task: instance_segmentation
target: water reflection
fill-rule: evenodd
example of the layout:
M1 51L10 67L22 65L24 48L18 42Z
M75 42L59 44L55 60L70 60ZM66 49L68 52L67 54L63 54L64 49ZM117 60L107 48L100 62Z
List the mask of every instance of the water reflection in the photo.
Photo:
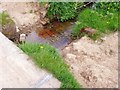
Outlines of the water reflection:
M74 23L74 21L68 21L63 23L61 22L56 21L54 22L49 24L45 26L43 30L39 30L31 32L27 37L26 40L27 42L38 43L48 43L59 49L62 49L66 46L72 41L71 38L72 27Z

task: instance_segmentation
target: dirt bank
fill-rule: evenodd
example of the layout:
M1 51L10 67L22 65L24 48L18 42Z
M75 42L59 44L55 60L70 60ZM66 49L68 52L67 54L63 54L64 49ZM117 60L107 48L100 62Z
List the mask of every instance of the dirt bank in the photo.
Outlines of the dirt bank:
M83 84L83 87L92 88L114 88L118 87L118 34L117 32L113 34L111 34L105 37L98 41L94 41L87 37L84 37L79 40L72 42L69 46L64 49L63 48L62 54L65 59L66 62L70 67L71 72L73 73L75 77L82 86Z
M22 32L27 33L32 31L33 30L39 29L43 27L41 26L47 22L47 20L45 17L45 15L47 11L46 7L47 8L45 5L39 5L39 3L37 2L1 2L1 4L0 4L3 11L7 11L10 16L14 21L18 27L19 27Z

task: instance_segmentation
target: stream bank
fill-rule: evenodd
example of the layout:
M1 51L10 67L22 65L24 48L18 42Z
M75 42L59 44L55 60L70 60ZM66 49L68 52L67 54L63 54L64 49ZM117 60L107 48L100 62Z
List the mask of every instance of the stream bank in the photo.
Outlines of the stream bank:
M65 61L69 66L69 68L74 75L76 79L83 87L88 88L118 88L118 32L116 32L109 35L107 35L100 40L94 41L89 38L85 36L78 40L74 41L67 46L67 47L62 50L62 56L64 57Z
M33 9L33 5L32 7L28 5L32 5L29 3L20 3L20 5L17 3L5 3L3 4L2 4L6 10L10 15L10 16L14 21L16 24L16 25L20 31L20 34L27 34L26 41L26 42L43 43L48 43L59 49L63 49L63 50L62 54L66 61L66 62L70 67L71 73L72 71L74 75L81 85L82 84L84 87L89 88L87 87L93 88L97 87L103 88L110 87L114 88L118 87L118 64L117 59L118 61L117 55L118 57L117 38L118 34L117 33L109 35L99 41L96 41L96 42L87 37L84 37L79 40L78 40L71 42L71 34L72 30L71 29L74 24L74 22L64 22L62 26L60 23L61 22L53 22L53 24L47 25L44 27L42 26L46 23L42 20L44 19L45 12L44 12L41 11L42 14L37 13L37 11L30 9ZM22 11L24 6L24 8L28 8L24 10L26 11ZM46 8L45 8L42 10L44 11L44 9L46 10ZM55 59L50 59L53 60Z
M9 31L5 33L7 33L11 32L14 33L18 33L18 36L20 36L20 34L26 34L26 35L32 31L34 31L38 29L39 29L39 30L43 28L43 25L47 23L49 21L45 16L47 12L47 5L41 5L37 2L16 2L12 1L14 2L0 2L1 7L0 8L1 13L5 11L6 12L7 12L10 17L14 22L15 24L15 29L17 29L13 31L11 30L7 30ZM13 34L12 36L9 37L11 38L15 38Z

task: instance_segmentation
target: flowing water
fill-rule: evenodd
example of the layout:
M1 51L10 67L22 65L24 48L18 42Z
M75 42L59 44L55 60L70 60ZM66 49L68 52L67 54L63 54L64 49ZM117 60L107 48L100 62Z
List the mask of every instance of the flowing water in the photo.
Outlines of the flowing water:
M26 42L30 42L41 43L48 43L52 45L58 49L62 49L66 46L72 41L71 36L72 28L74 24L74 23L73 19L72 21L63 22L55 21L43 27L45 28L43 30L39 30L31 32L26 38Z

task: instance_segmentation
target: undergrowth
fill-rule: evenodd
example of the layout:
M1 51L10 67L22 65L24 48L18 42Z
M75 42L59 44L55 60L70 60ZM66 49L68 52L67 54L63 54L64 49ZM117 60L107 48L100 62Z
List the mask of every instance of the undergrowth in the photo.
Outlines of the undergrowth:
M95 4L95 8L94 9L98 12L104 15L109 15L111 13L118 13L120 8L120 3L118 2L99 2Z
M38 44L24 43L26 44L22 44L18 46L27 54L33 58L33 59L37 65L41 68L43 68L47 70L53 74L56 78L62 82L61 87L62 88L79 88L81 87L77 82L74 77L69 71L68 67L65 63L63 59L56 50L56 49L51 46L47 44Z
M62 21L62 22L65 21L72 19L75 17L76 17L77 13L77 9L83 4L79 2L80 3L74 2L51 2L49 3L50 7L49 6L48 10L47 14L48 18L52 19L56 19Z

